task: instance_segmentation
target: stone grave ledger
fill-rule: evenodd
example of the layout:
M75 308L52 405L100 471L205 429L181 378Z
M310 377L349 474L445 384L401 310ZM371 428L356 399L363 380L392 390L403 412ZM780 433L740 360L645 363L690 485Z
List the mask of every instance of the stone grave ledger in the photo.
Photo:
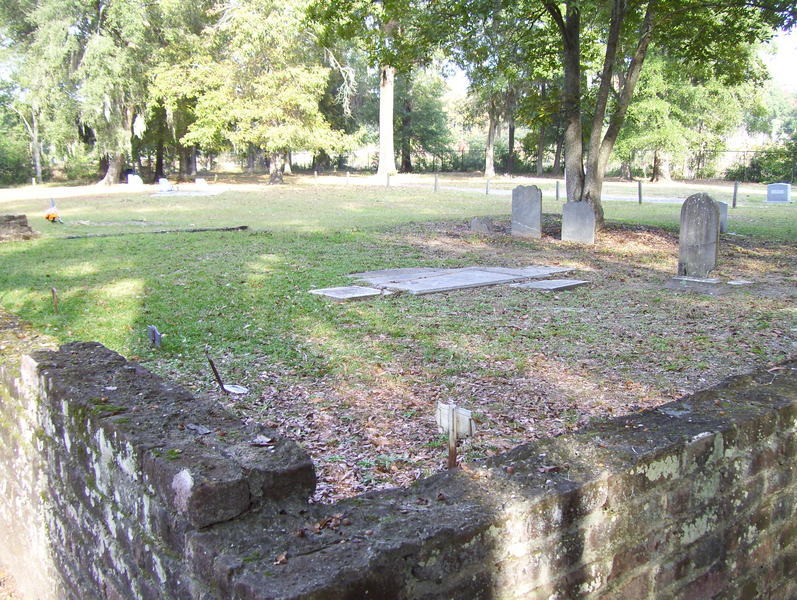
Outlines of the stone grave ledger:
M595 240L595 216L592 206L587 202L568 202L563 205L562 224L562 233L561 237L562 241L581 242L579 243L593 244Z
M791 185L787 183L776 183L767 185L767 203L787 203L791 202Z
M678 276L683 276L705 278L716 268L719 242L720 218L720 210L717 204L708 194L698 193L687 198L682 205L680 219Z
M518 186L512 190L512 207L511 236L537 239L541 238L542 202L542 191L536 186Z

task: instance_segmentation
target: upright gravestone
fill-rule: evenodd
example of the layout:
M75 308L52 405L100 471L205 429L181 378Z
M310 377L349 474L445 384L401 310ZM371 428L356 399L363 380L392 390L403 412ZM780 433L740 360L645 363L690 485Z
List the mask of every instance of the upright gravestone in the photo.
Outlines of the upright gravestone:
M511 236L537 239L541 238L542 202L542 191L536 186L517 186L512 193L512 207Z
M587 202L568 202L563 205L562 226L561 240L591 244L595 242L595 227L596 225L594 212L592 206Z
M493 233L495 228L492 219L489 217L476 217L471 220L470 225L470 230L475 233L484 233L486 234Z
M720 222L719 226L720 230L720 233L727 233L728 225L728 212L729 206L726 202L717 201L720 217Z
M707 278L716 266L718 253L720 222L720 210L717 204L708 194L700 193L688 197L684 202L681 209L680 219L678 275L688 277Z
M791 185L787 183L776 183L767 185L767 203L787 203L791 202L790 192L791 194Z

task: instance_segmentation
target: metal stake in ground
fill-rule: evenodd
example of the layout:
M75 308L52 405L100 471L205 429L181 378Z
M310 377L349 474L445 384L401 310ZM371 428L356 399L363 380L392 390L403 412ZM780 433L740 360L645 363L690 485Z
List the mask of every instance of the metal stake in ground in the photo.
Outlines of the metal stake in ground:
M52 300L55 314L59 314L59 301L57 291L55 287L52 287L51 290Z
M638 180L638 202L641 206L643 197L642 192L642 184L641 180Z
M737 207L737 197L739 185L739 181L735 181L734 184L733 198L732 203L732 207L735 208Z
M448 407L449 438L448 445L448 460L447 467L449 470L457 467L457 438L456 415L456 405L452 402Z
M210 357L206 347L204 351L212 371L215 379L221 389L225 394L229 394L228 390L227 390L213 361Z
M438 184L438 175L439 174L435 173L434 180L434 192L438 192L439 187Z

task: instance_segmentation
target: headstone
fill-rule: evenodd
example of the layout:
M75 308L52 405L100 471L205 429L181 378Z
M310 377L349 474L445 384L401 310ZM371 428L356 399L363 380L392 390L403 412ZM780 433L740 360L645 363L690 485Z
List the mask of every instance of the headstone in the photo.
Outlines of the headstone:
M144 184L143 179L138 174L132 173L127 174L127 184L131 186L143 186Z
M680 219L678 275L696 278L707 278L716 267L719 242L720 212L718 205L708 194L698 193L687 198L682 205Z
M345 302L370 298L390 294L390 292L386 292L382 290L360 286L343 286L341 287L326 288L310 290L309 293L323 296L337 302Z
M147 328L147 332L148 338L151 344L160 349L162 345L162 335L159 331L156 326L150 325Z
M570 289L588 284L588 281L578 280L560 279L562 280L544 280L512 284L510 287L513 287L523 289L536 289L546 291L561 291Z
M791 202L790 192L791 194L791 185L787 183L776 183L767 185L767 203L787 203Z
M717 201L720 217L720 225L719 225L721 233L727 233L728 223L729 206L726 202Z
M568 202L563 205L562 226L562 233L561 237L562 241L581 242L579 243L593 244L595 239L595 216L592 206L587 202Z
M174 188L167 178L160 178L158 184L159 182L159 192L167 192L174 191Z
M209 187L207 181L203 178L196 178L195 181L196 186L201 189L205 189Z
M494 225L492 219L489 217L476 217L471 220L470 225L470 230L475 233L490 233L494 232Z
M0 241L5 241L24 240L31 239L39 235L29 227L27 219L25 215L0 215Z
M537 239L541 238L542 204L542 191L536 186L518 186L512 190L512 209L511 236Z

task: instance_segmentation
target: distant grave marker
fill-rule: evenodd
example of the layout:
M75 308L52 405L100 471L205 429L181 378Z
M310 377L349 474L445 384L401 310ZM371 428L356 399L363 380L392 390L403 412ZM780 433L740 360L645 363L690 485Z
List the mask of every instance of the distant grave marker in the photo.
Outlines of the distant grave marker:
M516 237L536 239L541 238L542 203L542 191L536 186L518 186L512 190L512 210L511 235Z
M143 180L140 175L133 173L129 173L127 176L127 184L131 186L140 187L144 185Z
M0 241L5 241L24 240L31 239L39 235L38 233L31 229L28 223L26 215L0 215Z
M441 433L447 433L449 437L449 451L447 468L452 469L456 467L457 459L457 443L458 439L472 436L475 432L475 423L472 417L472 411L458 407L454 403L448 404L438 402L435 415L438 429Z
M568 241L589 244L594 244L595 238L595 216L592 206L587 202L568 202L563 205L562 224L562 232L561 237L562 241Z
M767 185L767 196L766 203L787 203L791 202L791 185L787 183L776 183Z

